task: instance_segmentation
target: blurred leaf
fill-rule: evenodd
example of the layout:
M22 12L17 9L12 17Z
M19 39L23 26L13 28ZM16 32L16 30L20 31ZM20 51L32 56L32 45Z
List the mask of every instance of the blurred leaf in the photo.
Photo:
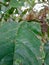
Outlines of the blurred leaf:
M47 32L49 38L49 25L48 27L48 31Z
M4 2L9 2L11 0L4 0Z
M13 7L20 7L25 4L24 3L23 1L11 0L10 1L10 5L8 6Z
M33 7L35 4L35 0L28 0L28 3Z

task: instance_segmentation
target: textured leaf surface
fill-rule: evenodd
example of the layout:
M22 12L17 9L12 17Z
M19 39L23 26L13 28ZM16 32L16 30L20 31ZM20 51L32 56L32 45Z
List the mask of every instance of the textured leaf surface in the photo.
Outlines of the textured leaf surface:
M33 32L37 35L42 35L41 30L40 23L38 23L34 21L30 22L29 24L31 28L32 31L33 29Z
M18 24L14 22L9 22L11 23L7 22L4 22L4 23L0 25L0 65L13 65L13 61L14 49L15 42L14 41L17 29L18 25L17 27Z
M14 65L21 65L19 64L26 65L41 65L42 64L41 57L42 56L40 50L41 42L37 37L38 32L40 35L41 33L40 26L37 22L35 25L35 22L30 23L28 22L22 22L18 23L14 22L4 22L4 23L0 25L0 65L13 65L13 61L14 63ZM37 27L34 27L35 26Z
M14 65L41 65L42 64L41 59L41 55L40 50L41 42L37 37L35 32L33 31L32 26L30 23L24 22L20 25L20 26L17 32L16 39L15 51L14 60L15 58ZM34 24L33 22L32 24Z

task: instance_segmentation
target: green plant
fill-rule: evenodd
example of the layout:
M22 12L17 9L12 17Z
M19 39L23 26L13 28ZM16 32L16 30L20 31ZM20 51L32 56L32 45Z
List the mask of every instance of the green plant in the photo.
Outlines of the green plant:
M42 12L41 16L39 12L39 14L41 17L41 19L37 18L39 19L31 20L23 20L22 18L25 14L26 16L27 10L30 14L30 11L32 11L33 6L34 8L35 2L34 0L27 0L29 1L25 0L1 0L0 3L0 65L49 65L49 18L45 16L44 18L43 13L43 9ZM28 8L23 11L21 9L22 5L23 7L25 2L26 3L25 6L29 6L29 8ZM44 15L48 14L45 12L48 12L44 10ZM18 16L15 15L18 14ZM41 3L40 0L39 2Z

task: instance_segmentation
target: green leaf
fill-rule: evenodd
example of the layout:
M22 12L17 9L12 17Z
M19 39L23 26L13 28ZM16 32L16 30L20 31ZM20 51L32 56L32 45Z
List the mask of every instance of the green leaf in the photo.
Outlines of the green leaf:
M27 21L18 23L12 21L10 22L4 22L1 24L0 25L0 65L14 65L12 64L17 65L22 65L20 64L25 65L42 65L42 57L41 59L42 55L40 49L41 43L40 38L39 40L37 36L38 34L36 33L41 33L41 30L39 30L40 28L40 26L37 22L35 25L35 22L29 23L31 22L25 22ZM38 28L37 30L35 29ZM34 27L35 26L37 27ZM35 30L37 31L34 31Z
M45 64L48 65L49 65L49 42L45 44Z
M29 24L31 28L31 31L32 29L35 34L36 32L36 35L42 35L40 23L38 23L34 21L30 22Z
M25 4L24 3L23 1L11 0L10 1L10 2L9 6L12 7L20 7Z
M15 41L15 37L18 25L17 23L13 22L5 22L2 24L0 24L0 65L13 65L13 59L14 53Z
M14 62L14 65L18 65L16 64L21 65L42 65L41 56L42 56L40 51L41 41L37 38L36 33L32 30L34 29L31 29L33 24L33 22L31 26L30 23L27 22L23 22L18 29L16 37L16 42L15 49L14 60L15 58ZM18 63L17 61L18 59Z

